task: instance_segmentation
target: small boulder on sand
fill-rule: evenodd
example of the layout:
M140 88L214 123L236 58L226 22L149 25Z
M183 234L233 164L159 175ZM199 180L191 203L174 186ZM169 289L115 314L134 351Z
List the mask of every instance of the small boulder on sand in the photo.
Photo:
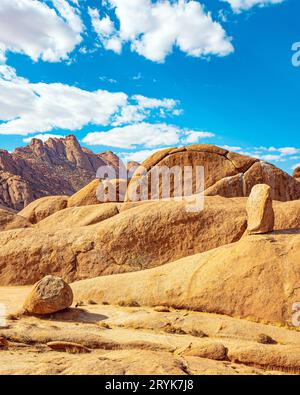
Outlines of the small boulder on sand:
M42 315L51 314L65 309L71 306L73 299L73 294L72 290L68 284L63 280L61 278L49 275L36 283L28 296L25 301L23 307L26 313L33 314Z
M275 219L271 195L271 189L269 185L263 184L258 184L253 187L250 195L247 202L248 229L248 234L262 234L272 232L274 228L274 223Z

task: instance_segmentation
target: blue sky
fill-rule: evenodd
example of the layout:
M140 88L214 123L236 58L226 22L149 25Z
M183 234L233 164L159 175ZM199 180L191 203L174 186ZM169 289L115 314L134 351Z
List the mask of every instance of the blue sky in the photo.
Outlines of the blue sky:
M292 64L292 56L297 59L297 53L292 51L292 45L300 41L299 17L300 5L299 0L203 0L199 1L179 0L152 1L148 0L59 0L40 1L36 0L1 0L0 7L0 147L11 151L17 146L26 144L33 136L64 135L74 133L83 145L97 152L112 150L124 158L140 160L159 148L202 142L231 147L238 152L250 154L271 162L289 172L300 162L299 121L300 68Z

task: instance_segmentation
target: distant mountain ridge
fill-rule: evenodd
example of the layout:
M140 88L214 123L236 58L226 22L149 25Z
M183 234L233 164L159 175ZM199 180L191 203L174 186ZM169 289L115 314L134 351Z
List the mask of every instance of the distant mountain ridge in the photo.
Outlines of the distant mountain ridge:
M51 138L44 142L38 139L32 139L28 146L17 148L11 153L5 150L0 150L0 204L19 211L32 201L38 198L49 195L70 195L83 187L95 178L97 170L100 166L108 164L113 166L117 169L119 160L118 156L110 151L96 154L86 148L82 148L74 135L70 135L63 138Z

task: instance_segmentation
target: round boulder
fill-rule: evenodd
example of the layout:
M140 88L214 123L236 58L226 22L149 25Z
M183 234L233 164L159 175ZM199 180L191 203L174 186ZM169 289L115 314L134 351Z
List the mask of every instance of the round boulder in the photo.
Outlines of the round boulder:
M67 308L72 305L73 299L73 294L72 290L68 284L61 278L49 275L36 283L28 296L25 301L23 307L26 312L30 314L44 315L54 313L63 310Z

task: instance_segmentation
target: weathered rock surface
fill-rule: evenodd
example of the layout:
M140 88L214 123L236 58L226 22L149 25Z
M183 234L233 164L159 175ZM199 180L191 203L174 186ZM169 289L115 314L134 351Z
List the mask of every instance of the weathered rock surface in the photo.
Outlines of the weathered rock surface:
M95 154L91 151L81 147L75 136L71 135L64 139L60 138L51 138L44 143L40 140L34 138L28 146L15 149L11 154L4 150L0 150L0 203L18 210L22 209L32 201L41 197L49 195L71 195L94 179L98 168L108 164L107 159L110 165L114 166L115 164L107 154Z
M1 156L0 159L0 204L16 210L18 210L22 208L31 202L34 198L34 194L32 189L29 183L20 176L11 173L6 171L1 171ZM0 156L3 155L3 151L0 150Z
M77 207L91 205L99 204L100 203L97 197L97 190L100 184L100 180L99 179L95 179L74 194L69 198L68 203L68 207Z
M36 226L36 228L42 231L47 232L54 232L58 230L71 229L93 225L101 222L118 214L119 214L118 204L114 203L109 203L101 205L92 205L80 207L73 207L67 208L58 212L39 222Z
M186 212L186 202L147 202L125 210L118 214L98 224L86 226L69 228L71 215L66 215L66 228L54 231L56 219L48 218L49 231L46 224L43 228L43 220L40 224L41 228L25 229L0 233L0 284L31 284L37 281L46 274L58 275L68 281L96 276L151 268L182 257L211 249L221 245L237 241L241 238L246 229L246 221L245 207L234 200L217 197L208 197L206 201L206 210L198 212ZM63 226L64 218L60 216L60 223L58 227ZM92 217L98 215L93 213L94 207L91 212ZM107 206L103 203L104 214ZM77 214L80 218L80 209ZM111 205L107 211L110 213Z
M123 179L117 179L105 180L95 179L90 183L70 197L68 203L68 207L76 207L99 204L103 203L116 202L123 202L125 198L127 187L127 180Z
M161 265L183 257L206 251L239 240L247 229L246 198L237 198L229 199L216 196L206 197L204 211L188 214L185 202L146 202L107 204L65 209L41 221L31 229L21 229L0 233L0 284L32 284L48 273L58 275L69 281L97 276L145 269ZM273 202L275 214L275 229L290 232L294 229L300 229L300 200L291 202Z
M0 231L4 231L21 228L26 228L31 226L31 224L23 217L14 213L0 208Z
M124 201L127 189L127 180L123 179L112 179L110 180L102 180L100 183L96 193L98 198L99 202L107 203L108 202L122 202Z
M95 302L133 306L151 306L164 305L179 309L187 309L205 312L224 314L235 317L248 318L270 322L291 325L292 315L292 305L300 300L300 263L299 259L300 243L300 230L288 234L284 233L249 236L242 238L239 242L189 257L155 268L146 271L101 277L77 282L72 285L75 300L87 301L94 300Z
M263 183L268 184L271 188L271 195L274 200L285 201L300 199L300 185L295 179L283 171L268 163L262 162L257 159L231 152L216 146L203 144L204 145L195 145L178 148L170 148L162 150L156 153L143 162L141 166L146 169L149 180L149 189L151 184L151 178L159 166L160 167L164 166L170 168L179 165L182 169L186 166L192 166L195 170L196 166L204 166L204 187L206 195L220 195L226 197L248 197L254 185ZM134 200L134 196L141 178L141 169L137 169L129 185L127 195L125 200ZM196 177L194 171L193 176L193 193L197 192L196 185ZM162 186L160 181L157 196L162 196ZM172 197L174 194L174 181L172 181L170 191Z
M210 359L222 361L228 359L227 355L228 351L226 347L221 343L209 343L204 345L196 347L191 346L180 351L180 355L189 356L195 356L197 357Z
M275 229L278 230L300 229L300 199L295 201L287 202L273 202L273 206L275 213Z
M272 232L274 228L274 223L275 219L271 195L271 189L268 185L264 184L258 184L253 187L250 195L247 202L247 215L248 225L247 230L249 234L261 234L265 233Z
M48 196L36 200L32 202L26 207L18 214L27 219L30 223L35 224L44 219L50 216L58 211L62 210L67 207L68 201L68 196Z
M111 305L84 304L84 308L71 308L66 311L55 313L51 319L44 320L31 316L25 316L17 320L7 319L7 328L0 328L0 334L8 344L8 350L1 350L0 375L15 374L188 374L294 374L300 374L300 332L283 326L268 325L247 320L232 318L228 316L181 310L169 309L165 312L155 312L151 307L123 307ZM13 313L20 308L29 287L0 287L0 300L5 301L9 313ZM257 336L262 333L278 341L275 345L257 343ZM166 333L163 329L170 323L180 330L182 334ZM69 353L81 351L85 346L92 352L75 355ZM49 349L49 343L55 347L58 351ZM206 337L196 335L205 331Z
M42 315L51 314L65 309L72 305L73 299L73 293L71 288L65 281L60 278L49 275L36 283L28 296L25 301L23 307L26 313L33 314Z
M126 174L126 168L118 156L111 151L106 151L99 154L104 161L110 166L115 169L115 177L118 178L120 173L122 174Z
M300 166L298 167L294 170L293 177L294 177L300 181Z

